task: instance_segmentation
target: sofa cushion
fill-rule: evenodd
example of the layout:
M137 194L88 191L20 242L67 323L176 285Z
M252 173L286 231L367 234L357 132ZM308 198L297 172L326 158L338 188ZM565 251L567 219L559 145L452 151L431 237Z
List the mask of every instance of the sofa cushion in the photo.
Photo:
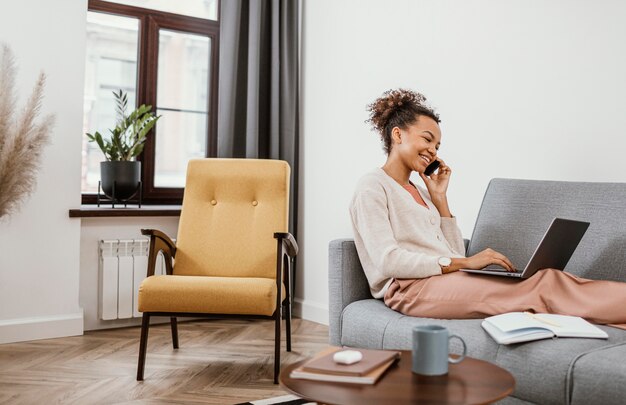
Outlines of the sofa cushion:
M570 404L583 405L594 403L607 405L616 404L624 404L624 385L626 381L626 343L622 343L611 346L604 347L579 355L576 360L571 366L570 373Z
M566 267L566 271L585 278L621 281L626 282L626 236L624 232L626 225L626 183L594 183L501 179L493 179L490 183L484 197L468 249L468 256L490 247L505 254L518 266L525 265L554 217L559 217L590 222L589 228Z
M451 334L455 334L463 338L467 346L467 355L473 357L493 362L499 345L492 339L487 334L479 324L483 321L479 319L451 320L427 318L420 318L408 316L402 316L403 317L391 321L385 331L384 344L383 348L387 349L398 348L410 350L412 346L412 330L416 325L435 324L448 328ZM457 338L450 341L450 352L459 354L462 353L462 345Z
M403 317L403 315L386 307L382 301L373 298L364 300L356 301L348 305L343 311L340 319L341 341L341 345L345 346L378 349L390 347L383 346L385 338L385 331L391 321ZM396 347L397 350L403 347Z
M403 315L385 306L381 300L370 299L352 302L344 310L341 317L341 344L346 346L379 349L393 349L412 350L412 328L417 325L434 324L445 326L454 334L461 336L467 343L469 356L492 362L512 373L516 380L516 388L514 396L525 401L544 404L562 404L566 400L570 365L577 361L576 371L581 360L576 358L581 354L617 344L626 343L626 331L606 326L598 326L609 334L609 340L564 338L542 340L511 345L499 345L480 327L481 319L458 320L448 320L412 317ZM451 341L451 353L461 353L461 344L455 339ZM582 379L580 384L593 384L599 382L594 376L588 375L588 383ZM611 351L598 351L593 356L605 356ZM626 373L626 361L622 361L623 372ZM623 387L615 387L616 393ZM577 389L577 379L573 389ZM602 383L602 390L607 386ZM622 349L626 351L626 344ZM623 353L621 359L626 357Z
M516 389L514 395L519 398L532 402L544 404L561 404L566 402L568 373L570 366L576 359L579 354L617 343L626 342L626 331L610 327L598 326L609 334L609 341L601 339L589 339L567 338L549 339L510 345L501 345L498 349L494 363L512 373L516 380Z
M385 306L381 300L369 299L354 302L346 307L343 312L341 321L342 327L342 345L346 346L379 349L388 349L411 350L412 346L412 330L415 325L435 324L447 327L452 334L457 334L465 340L468 349L467 355L489 361L494 361L499 345L480 327L481 319L451 320L413 317L404 315ZM462 353L462 344L456 339L452 339L450 347L452 353Z

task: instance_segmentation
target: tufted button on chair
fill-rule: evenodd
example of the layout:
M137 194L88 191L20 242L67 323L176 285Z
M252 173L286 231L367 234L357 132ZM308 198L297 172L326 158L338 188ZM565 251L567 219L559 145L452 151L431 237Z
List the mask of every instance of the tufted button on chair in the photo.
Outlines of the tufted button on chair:
M177 317L244 318L274 319L275 323L274 383L277 383L280 364L281 323L282 309L286 320L286 349L291 352L291 332L290 283L291 259L297 254L298 246L292 235L288 233L290 168L287 162L276 160L234 159L197 159L189 162L176 246L166 234L156 230L142 230L142 234L151 236L147 277L139 287L139 310L143 314L137 376L137 380L143 380L150 317L155 316L170 316L173 346L178 349ZM154 270L158 252L162 251L166 261L166 275L154 276Z

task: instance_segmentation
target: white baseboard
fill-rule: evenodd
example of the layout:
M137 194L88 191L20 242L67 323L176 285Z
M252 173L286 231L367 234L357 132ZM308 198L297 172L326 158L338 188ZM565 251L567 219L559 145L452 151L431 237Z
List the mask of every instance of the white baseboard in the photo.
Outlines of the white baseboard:
M81 312L69 314L4 320L0 320L0 344L63 337L81 335L83 334L83 313L81 309Z
M303 300L299 298L295 298L293 304L293 315L300 318L327 325L329 324L329 312L328 307L315 302Z

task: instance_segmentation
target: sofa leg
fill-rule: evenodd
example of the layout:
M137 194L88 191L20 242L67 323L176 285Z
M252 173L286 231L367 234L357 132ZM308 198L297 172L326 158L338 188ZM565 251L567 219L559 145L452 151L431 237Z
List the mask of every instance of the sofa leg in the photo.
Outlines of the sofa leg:
M171 322L171 330L173 346L174 350L179 348L178 333L177 324L177 319L176 317L172 317L170 318Z
M148 313L143 313L141 330L140 343L138 363L137 376L137 381L143 381L145 361L146 356L148 335L149 328L150 316Z

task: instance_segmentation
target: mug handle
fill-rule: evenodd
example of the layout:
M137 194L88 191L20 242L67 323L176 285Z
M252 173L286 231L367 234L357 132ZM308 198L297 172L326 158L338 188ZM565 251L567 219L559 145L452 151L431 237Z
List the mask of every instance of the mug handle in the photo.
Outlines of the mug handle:
M455 338L459 339L463 346L463 352L461 356L459 358L455 359L449 357L448 360L450 363L455 364L459 363L465 359L467 349L466 344L462 338L460 336L456 335L449 335L449 340L453 338Z

